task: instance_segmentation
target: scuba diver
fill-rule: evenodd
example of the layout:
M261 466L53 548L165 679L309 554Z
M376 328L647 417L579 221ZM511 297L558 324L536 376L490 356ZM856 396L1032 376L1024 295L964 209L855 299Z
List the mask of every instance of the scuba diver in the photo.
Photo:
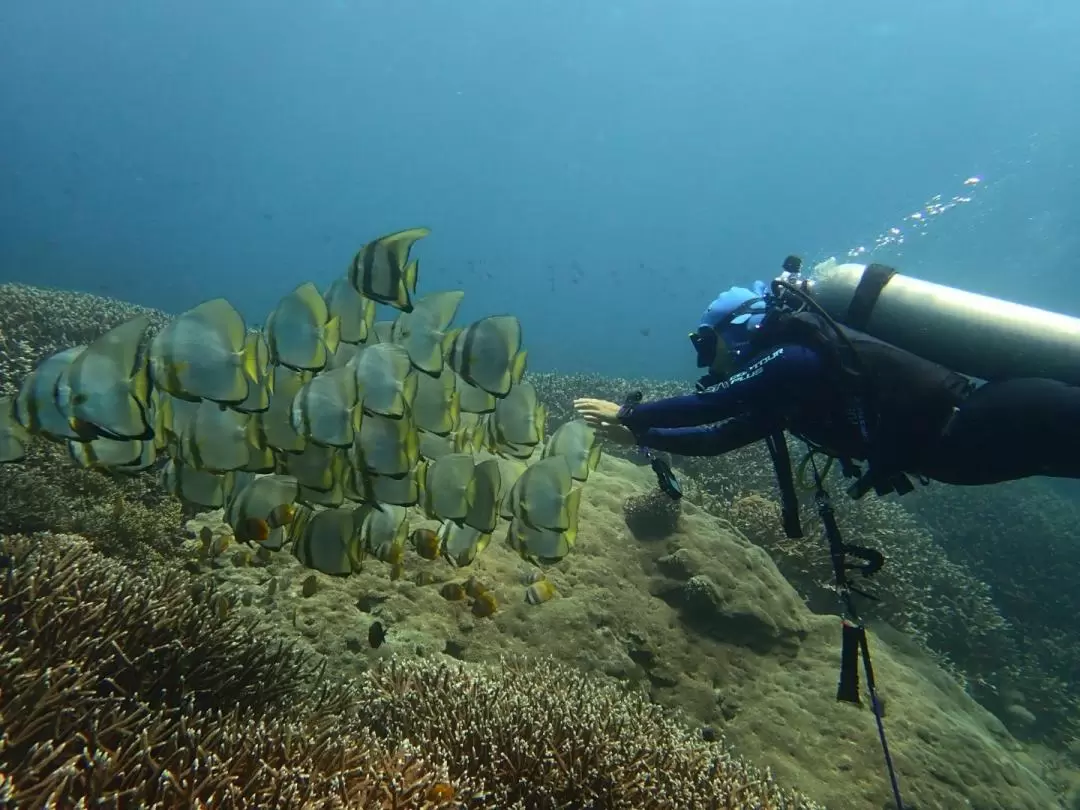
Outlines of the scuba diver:
M913 488L910 477L960 485L980 485L1038 475L1080 478L1080 320L973 294L903 276L886 266L825 263L816 268L813 281L800 276L801 261L791 256L784 263L785 273L769 286L757 281L753 289L734 287L719 295L708 307L691 338L699 368L707 369L694 394L650 402L630 401L624 404L589 398L576 399L573 406L601 436L620 443L682 455L720 455L764 438L772 452L782 493L794 497L784 431L806 442L810 449L840 461L845 476L856 479L848 491L856 499L869 491L903 494Z
M837 700L859 705L861 663L896 808L906 808L884 729L885 708L876 687L867 634L853 597L874 598L852 574L868 578L881 569L885 558L878 550L844 542L824 482L829 466L818 467L817 455L838 460L852 497L912 491L912 478L962 485L987 484L1038 475L1080 479L1080 320L907 277L884 265L839 264L831 260L816 267L811 280L800 276L801 260L788 256L782 275L771 283L727 289L710 304L691 338L699 368L707 369L694 394L646 402L635 392L622 404L592 398L575 399L574 407L600 436L639 448L651 461L660 489L675 499L682 493L668 465L649 450L696 456L718 455L764 439L776 471L784 533L791 538L803 536L786 432L807 443L808 453L800 469L813 471L815 503L829 551L842 620L841 660Z

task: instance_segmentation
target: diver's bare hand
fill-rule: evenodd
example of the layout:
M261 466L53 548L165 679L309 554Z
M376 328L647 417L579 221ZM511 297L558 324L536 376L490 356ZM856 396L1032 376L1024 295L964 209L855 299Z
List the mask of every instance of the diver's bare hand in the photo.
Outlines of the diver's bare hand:
M598 399L586 398L580 398L573 401L574 408L587 424L594 428L598 438L606 439L615 443L625 445L634 445L636 441L632 432L617 421L617 416L620 409L619 405L613 402Z
M574 399L573 407L588 424L595 426L605 422L616 422L620 406L616 403L600 399L586 398Z

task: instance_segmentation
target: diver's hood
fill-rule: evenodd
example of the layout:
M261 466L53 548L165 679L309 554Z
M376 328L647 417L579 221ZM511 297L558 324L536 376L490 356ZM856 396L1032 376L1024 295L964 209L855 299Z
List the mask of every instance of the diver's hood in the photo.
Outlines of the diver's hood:
M703 315L697 331L692 340L698 353L698 367L707 367L716 371L719 364L735 366L749 357L754 334L764 320L767 313L767 304L764 297L766 289L765 283L759 281L754 283L754 289L733 287L722 293L711 303Z

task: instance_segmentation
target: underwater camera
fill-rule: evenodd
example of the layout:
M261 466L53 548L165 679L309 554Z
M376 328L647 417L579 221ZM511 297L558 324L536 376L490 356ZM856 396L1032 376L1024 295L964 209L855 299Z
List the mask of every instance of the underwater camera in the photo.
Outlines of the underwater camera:
M663 493L673 500L680 500L683 494L682 488L669 463L665 460L657 456L647 448L639 445L637 451L649 460L650 466L657 479L657 485ZM624 409L629 410L641 402L643 397L641 391L633 391L624 400Z

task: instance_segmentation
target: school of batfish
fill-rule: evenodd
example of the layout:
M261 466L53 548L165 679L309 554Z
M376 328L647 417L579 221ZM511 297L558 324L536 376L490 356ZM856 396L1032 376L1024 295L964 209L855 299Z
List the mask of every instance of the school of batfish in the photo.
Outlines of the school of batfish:
M544 443L545 412L532 385L522 379L526 357L519 320L511 315L486 317L462 328L451 327L464 292L436 292L414 300L419 264L409 253L429 231L418 227L375 239L358 250L346 273L322 293L309 281L282 298L261 329L250 329L231 303L218 297L181 314L151 337L147 316L134 317L87 345L68 348L45 359L23 380L16 396L0 399L0 463L21 461L32 435L65 443L74 462L112 475L159 467L162 485L188 505L206 510L221 508L237 540L275 552L288 547L304 566L335 576L354 573L368 554L391 564L399 576L407 541L426 559L444 558L456 567L468 565L489 544L500 516L510 521L506 541L527 560L545 565L562 559L575 543L581 487L600 457L592 430L580 421L565 423ZM411 508L440 525L409 532ZM376 303L400 310L395 320L376 322Z

